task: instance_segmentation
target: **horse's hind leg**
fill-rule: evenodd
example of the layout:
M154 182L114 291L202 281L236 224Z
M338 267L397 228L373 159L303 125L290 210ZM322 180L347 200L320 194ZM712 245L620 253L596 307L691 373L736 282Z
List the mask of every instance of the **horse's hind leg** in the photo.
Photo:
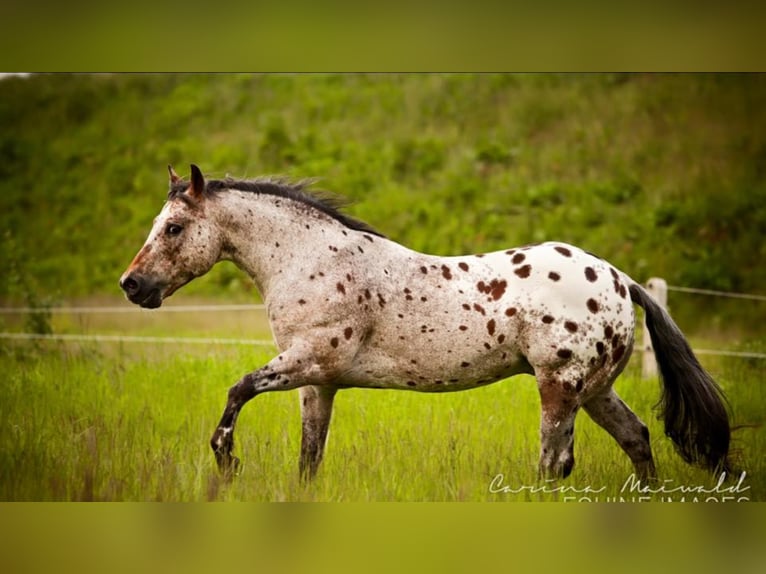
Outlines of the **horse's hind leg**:
M299 465L300 475L303 480L309 480L314 477L322 460L326 440L328 432L334 397L337 389L331 387L307 386L299 389L301 405L302 427L302 439Z
M651 450L648 428L617 395L611 387L608 391L590 399L582 406L593 420L613 436L620 446L630 458L634 466L638 478L644 480L657 477Z
M576 383L560 379L552 375L537 373L538 387L540 393L542 410L540 428L540 434L541 446L539 464L539 471L541 476L547 478L566 478L571 472L574 466L574 422L578 407Z

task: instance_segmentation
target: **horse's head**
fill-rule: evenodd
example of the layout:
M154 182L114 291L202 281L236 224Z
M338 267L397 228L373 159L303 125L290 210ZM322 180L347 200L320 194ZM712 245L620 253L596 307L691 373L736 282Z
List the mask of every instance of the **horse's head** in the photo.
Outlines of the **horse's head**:
M185 182L168 166L170 177L170 191L167 202L157 217L145 243L120 279L120 285L131 302L147 308L158 308L164 299L194 278L205 274L216 262L220 256L222 240L216 226L206 215L206 208L209 201L206 197L204 176L196 165L191 165L191 182Z

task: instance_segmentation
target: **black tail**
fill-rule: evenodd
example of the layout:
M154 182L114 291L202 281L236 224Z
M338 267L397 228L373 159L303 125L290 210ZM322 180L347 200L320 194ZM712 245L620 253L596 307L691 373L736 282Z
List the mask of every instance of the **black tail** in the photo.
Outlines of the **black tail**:
M724 396L720 388L700 364L682 333L666 311L640 285L634 284L630 286L631 300L644 309L648 328L663 383L663 392L658 406L665 425L665 433L674 442L679 453L686 462L699 465L714 473L726 472L731 473L728 457L730 441L730 424Z

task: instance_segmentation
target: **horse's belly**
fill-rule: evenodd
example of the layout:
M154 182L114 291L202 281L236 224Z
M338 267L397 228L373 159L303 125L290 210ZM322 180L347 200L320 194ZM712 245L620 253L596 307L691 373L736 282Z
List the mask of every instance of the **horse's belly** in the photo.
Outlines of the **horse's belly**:
M464 348L459 350L434 348L428 349L403 348L394 353L378 348L372 347L358 354L353 368L345 374L343 383L352 386L375 388L396 388L430 392L447 392L473 388L521 373L532 373L531 368L523 356L513 349L502 347L488 350Z

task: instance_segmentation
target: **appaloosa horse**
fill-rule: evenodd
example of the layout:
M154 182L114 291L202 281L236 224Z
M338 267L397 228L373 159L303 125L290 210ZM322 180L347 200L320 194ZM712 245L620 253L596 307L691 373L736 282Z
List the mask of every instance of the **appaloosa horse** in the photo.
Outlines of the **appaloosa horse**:
M364 224L341 213L333 202L309 193L303 184L270 179L206 181L198 167L191 165L191 181L183 181L169 166L171 191L145 243L119 282L131 302L153 309L183 285L207 272L218 260L230 260L252 277L264 300L279 353L270 363L248 374L229 390L223 416L210 442L223 473L236 471L239 461L231 455L236 419L242 407L258 393L299 388L302 419L301 476L313 477L321 461L336 390L351 387L443 392L471 389L524 372L536 376L542 406L539 467L542 476L567 477L573 468L573 423L580 406L615 439L630 458L640 478L654 477L655 470L647 428L611 388L634 347L634 302L644 308L664 386L660 407L667 433L683 458L715 472L728 470L729 419L720 389L698 362L677 326L640 285L605 261L571 245L555 242L460 257L440 257L418 253L391 241Z

